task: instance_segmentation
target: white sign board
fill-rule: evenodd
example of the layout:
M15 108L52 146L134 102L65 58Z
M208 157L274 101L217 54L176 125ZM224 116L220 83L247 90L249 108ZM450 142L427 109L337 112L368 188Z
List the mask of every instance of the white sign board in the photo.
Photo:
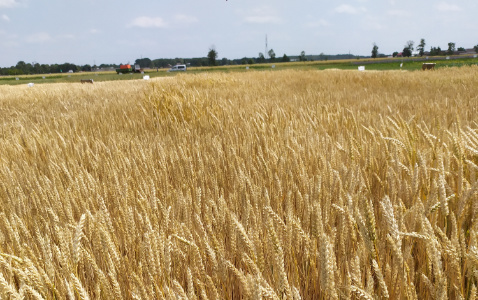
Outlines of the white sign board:
M449 60L450 58L450 56L447 56L446 59Z
M148 75L146 75L144 76L143 77L144 80L149 80L150 78L150 76Z
M473 57L476 58L478 57L478 55L475 54Z
M275 68L275 65L272 65L272 68Z
M359 66L358 69L360 71L365 71L365 66Z
M28 87L33 87L34 85L34 83L28 83Z
M248 67L247 65L246 70L249 70L249 66Z

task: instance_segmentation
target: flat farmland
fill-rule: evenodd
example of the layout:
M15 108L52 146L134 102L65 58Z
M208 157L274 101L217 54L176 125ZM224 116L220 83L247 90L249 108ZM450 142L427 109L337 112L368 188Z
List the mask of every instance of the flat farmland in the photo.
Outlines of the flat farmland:
M478 292L478 66L466 66L458 68L441 68L431 72L414 71L290 70L187 74L143 80L97 82L93 84L67 83L36 84L32 87L0 85L0 299L410 299L475 299Z

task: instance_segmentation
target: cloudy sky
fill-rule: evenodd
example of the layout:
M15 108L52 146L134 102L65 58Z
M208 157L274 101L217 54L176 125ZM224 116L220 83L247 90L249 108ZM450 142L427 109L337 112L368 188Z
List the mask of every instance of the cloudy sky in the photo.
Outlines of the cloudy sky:
M332 1L314 0L285 1L281 0L157 0L128 1L124 0L0 0L0 67L10 67L20 61L51 64L68 62L76 64L127 63L139 58L204 57L213 45L221 58L257 57L259 52L265 52L265 34L268 38L268 48L274 50L277 56L298 55L302 50L309 54L341 54L370 55L374 43L378 44L380 53L390 54L395 51L401 51L408 40L413 40L417 46L421 38L425 38L427 51L432 45L447 49L448 42L455 42L457 47L470 48L478 44L477 16L478 0L445 1L439 0L341 0Z

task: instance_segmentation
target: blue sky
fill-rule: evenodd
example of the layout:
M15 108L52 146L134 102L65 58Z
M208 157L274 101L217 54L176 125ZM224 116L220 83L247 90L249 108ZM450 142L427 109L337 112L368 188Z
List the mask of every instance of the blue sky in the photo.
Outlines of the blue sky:
M448 42L454 42L457 47L470 48L478 44L477 16L478 12L478 0L449 1L435 0L344 0L340 1L304 0L293 1L275 0L146 0L136 1L112 0L0 0L0 67L10 67L20 61L51 64L68 62L76 64L127 63L142 58L204 57L213 45L221 58L257 57L259 52L265 52L265 36L268 35L268 49L274 49L277 56L288 55L298 55L302 50L309 54L334 54L351 53L357 55L370 55L374 42L378 45L380 53L390 54L395 51L401 51L408 40L413 40L417 46L421 38L425 38L427 51L432 45L447 49Z

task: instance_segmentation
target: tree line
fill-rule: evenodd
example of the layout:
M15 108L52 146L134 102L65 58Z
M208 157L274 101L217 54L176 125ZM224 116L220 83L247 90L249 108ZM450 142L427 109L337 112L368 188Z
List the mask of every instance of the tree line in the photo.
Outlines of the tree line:
M466 51L466 49L462 47L456 48L456 44L453 42L449 42L447 50L443 50L439 47L431 47L429 52L426 52L425 49L426 43L424 38L422 38L419 44L416 49L419 56L427 55L431 56L446 55L452 55L458 52ZM406 42L401 53L397 51L393 52L392 56L395 57L399 56L408 57L412 56L414 48L414 41L410 40ZM378 50L379 48L376 43L373 43L373 47L371 53L371 57L375 58L379 56ZM478 53L478 45L473 47L476 53Z
M13 75L38 74L61 73L69 72L70 70L74 72L85 71L91 71L97 68L119 67L118 65L110 64L102 64L98 66L92 66L88 64L84 65L78 65L70 63L56 64L47 64L31 63L27 63L23 61L19 61L15 66L0 68L0 75Z

